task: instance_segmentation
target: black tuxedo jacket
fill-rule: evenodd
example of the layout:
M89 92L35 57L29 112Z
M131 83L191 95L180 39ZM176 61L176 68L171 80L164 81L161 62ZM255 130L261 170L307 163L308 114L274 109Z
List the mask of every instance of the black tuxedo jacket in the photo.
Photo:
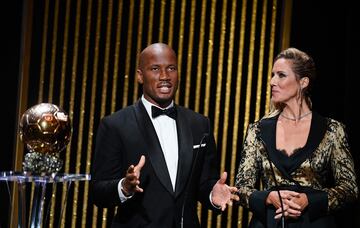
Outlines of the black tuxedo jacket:
M180 227L181 217L183 217L184 227L199 227L199 221L197 215L197 201L201 202L203 206L220 212L210 204L209 195L213 186L219 178L219 165L214 138L210 126L209 119L184 107L176 106L177 112L178 152L178 166L175 192L173 189L163 153L155 130L143 104L140 99L138 102L102 119L97 132L95 151L92 173L92 195L94 203L100 207L118 207L113 222L113 227L167 227ZM144 192L134 194L134 196L121 204L118 193L118 183L125 175L126 171L131 164L137 165L142 154L146 156L146 162L141 171L140 180ZM208 135L202 143L206 143L205 147L194 149L194 145L198 145L206 133Z

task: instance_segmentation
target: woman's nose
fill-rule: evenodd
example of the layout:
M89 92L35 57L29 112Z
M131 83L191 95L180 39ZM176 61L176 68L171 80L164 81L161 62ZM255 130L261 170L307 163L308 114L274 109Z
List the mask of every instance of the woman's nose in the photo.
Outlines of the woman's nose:
M270 81L270 85L272 86L276 84L277 81L276 76L273 76Z

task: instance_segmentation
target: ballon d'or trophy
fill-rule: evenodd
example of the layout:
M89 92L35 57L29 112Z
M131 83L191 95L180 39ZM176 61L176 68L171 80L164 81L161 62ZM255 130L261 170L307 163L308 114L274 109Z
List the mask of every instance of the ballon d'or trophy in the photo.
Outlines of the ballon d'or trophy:
M50 103L41 103L31 107L25 111L21 118L19 126L20 128L20 138L26 145L29 152L25 155L23 165L23 171L30 172L34 174L50 174L57 173L62 168L63 162L59 156L61 151L65 149L70 140L72 131L71 123L68 114L58 106Z

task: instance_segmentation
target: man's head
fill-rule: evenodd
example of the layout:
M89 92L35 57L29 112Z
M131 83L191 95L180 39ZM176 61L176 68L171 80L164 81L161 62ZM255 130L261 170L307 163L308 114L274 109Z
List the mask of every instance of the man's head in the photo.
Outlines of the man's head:
M173 99L176 92L178 86L178 82L177 59L174 50L167 45L162 43L155 43L147 47L140 53L138 66L137 73L138 82L143 85L143 93L145 98L152 103L157 105L161 107L165 107L169 105Z

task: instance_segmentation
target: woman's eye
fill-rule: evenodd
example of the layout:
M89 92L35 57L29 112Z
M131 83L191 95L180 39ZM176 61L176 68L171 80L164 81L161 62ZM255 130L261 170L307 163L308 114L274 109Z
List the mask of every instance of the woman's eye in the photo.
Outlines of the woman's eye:
M282 78L287 76L283 73L279 73L279 77Z

